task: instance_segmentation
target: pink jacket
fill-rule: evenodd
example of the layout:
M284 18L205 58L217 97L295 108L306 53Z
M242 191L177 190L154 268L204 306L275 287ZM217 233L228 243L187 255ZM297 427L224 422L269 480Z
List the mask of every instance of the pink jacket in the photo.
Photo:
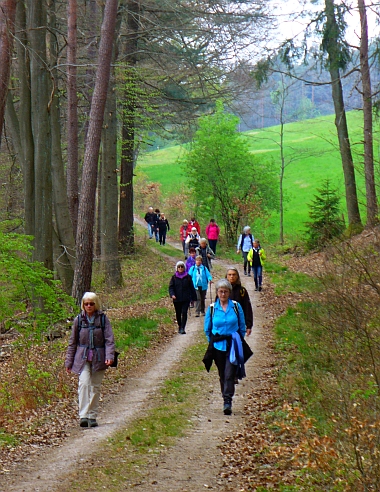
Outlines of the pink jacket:
M220 232L220 230L219 226L215 223L209 223L207 227L206 228L206 232L207 238L213 240L217 240L219 236Z

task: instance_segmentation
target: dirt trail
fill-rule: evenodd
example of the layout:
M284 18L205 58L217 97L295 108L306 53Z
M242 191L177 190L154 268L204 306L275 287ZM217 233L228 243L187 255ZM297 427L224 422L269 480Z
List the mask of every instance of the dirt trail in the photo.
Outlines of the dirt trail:
M219 475L223 464L219 447L225 435L237 431L247 417L244 413L245 397L258 382L262 369L266 363L266 345L263 327L263 315L260 303L260 294L254 291L253 278L243 277L243 282L249 293L253 304L255 324L253 332L247 340L254 352L253 356L246 366L247 377L237 387L233 405L233 415L227 417L222 414L222 400L216 373L210 374L209 381L209 399L201 403L200 409L193 419L194 425L186 437L179 439L176 445L159 455L154 466L150 466L140 481L130 486L140 491L188 491L194 492L207 489L223 490L227 485ZM69 438L56 448L48 448L27 459L8 474L0 478L0 490L34 492L57 490L70 490L65 487L65 476L75 468L76 464L89 458L91 451L99 441L106 440L117 430L125 426L140 414L141 410L149 407L149 401L171 371L175 370L176 361L180 359L182 353L197 340L199 332L203 331L203 318L190 317L185 336L176 336L157 358L148 361L146 371L133 378L128 378L120 395L114 397L99 414L99 427L92 429L73 429ZM215 259L215 264L227 269L227 264ZM125 490L130 487L126 483Z

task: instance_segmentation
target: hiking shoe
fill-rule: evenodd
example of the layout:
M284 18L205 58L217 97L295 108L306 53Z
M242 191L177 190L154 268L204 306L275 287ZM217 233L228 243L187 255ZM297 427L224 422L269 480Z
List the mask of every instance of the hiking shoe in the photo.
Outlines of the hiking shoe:
M248 276L251 277L251 273L248 273Z
M97 427L98 425L97 421L95 420L97 419L88 419L88 427Z
M81 418L80 421L80 427L86 427L90 426L88 424L88 419L86 418Z
M198 313L194 316L196 317L200 317L200 314Z
M262 291L262 287L261 286L257 289L260 291Z
M244 275L247 275L247 273L248 272L244 271Z
M260 290L256 287L255 290L256 291Z
M231 404L224 404L223 411L224 415L231 415L232 413L232 408Z

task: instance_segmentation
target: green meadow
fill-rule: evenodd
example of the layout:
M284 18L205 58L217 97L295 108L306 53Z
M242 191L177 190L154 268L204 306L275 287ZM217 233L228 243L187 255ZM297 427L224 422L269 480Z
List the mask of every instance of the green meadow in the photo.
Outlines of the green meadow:
M338 189L342 199L342 212L346 217L344 180L334 122L334 116L330 115L309 120L286 124L284 128L284 152L285 158L284 193L285 197L284 230L287 240L293 244L304 232L304 224L308 219L308 204L312 201L323 181L328 178L332 186ZM164 199L168 194L175 193L186 181L186 175L179 162L186 149L182 146L177 145L143 155L140 159L138 165L151 181L160 183ZM249 140L252 153L259 159L278 164L279 175L281 166L280 153L280 127L276 126L258 130L253 130L244 133ZM352 111L347 114L352 150L355 164L359 199L361 206L363 222L365 220L365 204L362 149L362 112ZM279 237L279 213L273 213L268 223L254 225L255 229L260 228L259 234L274 242ZM377 123L374 132L374 145L375 161L378 161L379 151L379 128Z

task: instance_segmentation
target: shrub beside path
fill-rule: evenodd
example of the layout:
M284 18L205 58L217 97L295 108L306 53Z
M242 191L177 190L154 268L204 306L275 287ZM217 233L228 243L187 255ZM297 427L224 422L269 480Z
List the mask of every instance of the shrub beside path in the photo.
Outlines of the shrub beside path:
M248 290L253 304L255 325L251 336L247 339L255 354L246 366L247 376L237 387L233 407L233 415L227 417L222 414L222 402L216 372L210 373L207 379L209 386L208 398L198 404L198 408L192 418L192 427L171 447L166 449L157 457L152 459L148 467L144 469L139 480L126 484L124 488L135 487L140 491L195 491L208 489L223 490L237 490L228 468L233 468L236 464L228 462L228 453L222 456L220 449L226 437L242 428L246 419L252 417L245 414L246 397L261 384L266 368L272 364L269 349L271 338L264 327L265 321L261 299L266 293L255 292L253 278L242 277L244 285ZM169 344L159 353L151 354L149 358L134 376L127 379L120 394L109 399L107 405L102 405L99 417L99 427L85 430L78 428L70 429L70 436L57 447L40 450L33 456L25 460L0 478L0 490L17 491L61 491L69 490L70 473L80 464L87 463L91 466L91 455L96 450L99 443L111 438L114 432L126 426L148 409L154 395L166 379L176 368L176 364L185 350L199 340L199 334L203 332L203 318L196 318L192 315L189 319L186 336L175 336ZM228 264L216 259L214 274L224 275Z

